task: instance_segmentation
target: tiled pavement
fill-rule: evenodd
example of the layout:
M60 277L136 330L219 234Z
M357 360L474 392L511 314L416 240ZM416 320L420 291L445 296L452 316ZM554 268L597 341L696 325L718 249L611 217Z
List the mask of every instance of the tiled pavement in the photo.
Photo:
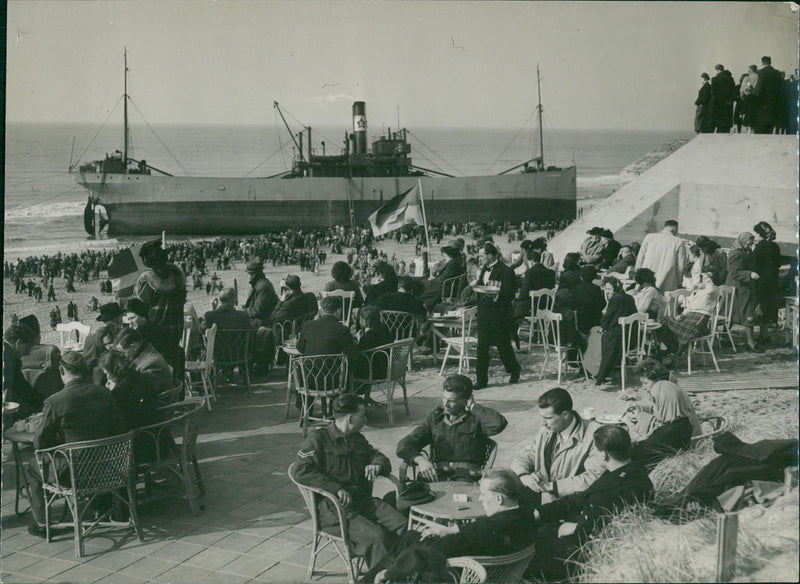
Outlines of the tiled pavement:
M176 499L146 506L140 512L146 539L141 543L130 530L100 531L86 539L86 558L75 558L72 531L64 532L50 543L26 533L28 517L14 516L13 463L4 455L0 579L3 583L48 582L135 584L146 582L179 583L301 582L305 578L311 539L310 520L301 496L285 475L302 438L295 407L285 421L285 373L280 368L256 386L253 397L247 397L242 388L223 388L215 408L203 416L197 450L207 493L202 514L193 517L187 502ZM555 383L552 375L539 382L538 367L525 366L521 384L504 386L505 375L493 379L499 383L476 394L477 401L500 410L509 420L509 426L497 439L499 446L496 467L506 465L520 445L539 428L535 398ZM438 402L441 384L430 358L422 358L419 369L409 374L410 415L406 415L401 405L396 410L396 427L389 427L383 410L370 408L366 437L375 446L390 457L396 470L395 446L400 438ZM343 563L332 550L324 550L319 557L314 582L346 582ZM561 383L576 396L584 379ZM604 412L598 404L582 401L581 406L597 406L598 415ZM523 360L538 364L538 358L523 356ZM502 367L495 360L494 373L502 373ZM379 496L386 481L375 484Z

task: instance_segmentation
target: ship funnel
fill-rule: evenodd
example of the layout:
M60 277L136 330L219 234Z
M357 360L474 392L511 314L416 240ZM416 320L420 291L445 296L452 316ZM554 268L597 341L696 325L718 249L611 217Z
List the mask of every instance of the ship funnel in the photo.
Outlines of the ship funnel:
M362 101L353 102L353 127L355 142L354 154L358 154L365 155L367 150L367 131L366 104Z

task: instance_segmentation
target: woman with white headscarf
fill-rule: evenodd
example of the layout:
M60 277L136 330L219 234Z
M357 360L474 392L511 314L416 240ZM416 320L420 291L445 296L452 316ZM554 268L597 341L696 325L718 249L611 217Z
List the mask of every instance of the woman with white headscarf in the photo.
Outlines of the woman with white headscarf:
M648 468L652 468L665 458L671 456L678 451L689 447L693 435L700 435L701 429L693 405L682 389L675 383L669 381L669 373L664 366L654 360L648 359L640 365L637 370L644 388L652 398L652 413L645 411L650 408L642 407L642 411L634 414L635 422L629 415L628 420L633 426L631 430L632 438L637 441L633 446L632 459L641 463Z

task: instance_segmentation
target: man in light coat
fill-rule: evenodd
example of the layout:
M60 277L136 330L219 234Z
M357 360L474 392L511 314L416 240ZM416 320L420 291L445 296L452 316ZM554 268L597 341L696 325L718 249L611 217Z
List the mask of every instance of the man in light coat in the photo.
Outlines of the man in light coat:
M557 387L542 394L538 399L539 412L544 424L532 441L524 446L511 465L511 469L519 475L522 482L527 488L523 493L521 501L524 506L535 506L566 495L585 491L603 473L602 456L596 449L593 440L594 432L600 426L592 420L586 420L573 410L572 398L565 389Z
M677 237L678 223L674 220L667 220L662 231L658 233L653 233L646 235L642 243L636 262L635 269L646 268L650 269L656 274L656 287L663 293L680 288L682 277L688 263L688 252L683 240Z

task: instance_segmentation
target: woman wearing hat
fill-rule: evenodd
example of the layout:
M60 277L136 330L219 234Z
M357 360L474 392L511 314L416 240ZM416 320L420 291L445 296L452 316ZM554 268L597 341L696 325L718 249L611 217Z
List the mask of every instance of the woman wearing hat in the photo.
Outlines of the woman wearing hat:
M756 287L756 281L760 278L760 274L755 271L752 250L755 238L750 232L742 232L736 239L728 256L728 274L726 284L736 288L732 318L733 323L742 325L745 329L746 343L749 351L760 351L756 347L753 335L753 326L756 320L756 310L758 303Z
M776 234L773 228L766 222L762 221L753 227L758 239L753 251L752 255L755 271L760 276L756 283L759 304L761 308L761 318L759 330L759 341L768 343L769 337L768 327L770 323L776 323L778 310L782 302L781 284L779 278L779 272L782 259L779 246L775 242Z

